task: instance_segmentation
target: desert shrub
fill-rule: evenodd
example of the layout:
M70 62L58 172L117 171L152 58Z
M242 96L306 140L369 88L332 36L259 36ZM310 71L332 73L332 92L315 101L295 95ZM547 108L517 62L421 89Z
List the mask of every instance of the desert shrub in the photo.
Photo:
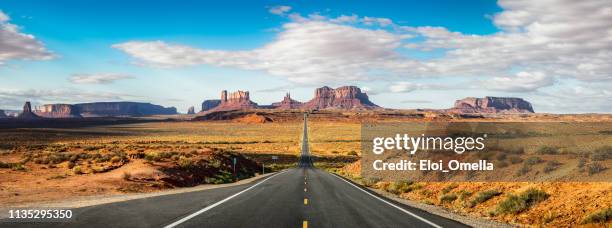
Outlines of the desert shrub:
M431 200L427 199L426 199L421 202L428 205L434 205L434 204Z
M82 174L81 166L77 166L79 165L75 166L72 168L74 174Z
M510 195L504 200L498 204L496 211L497 213L506 214L514 214L519 213L540 202L545 200L550 196L546 192L534 188L530 188L518 195Z
M72 169L75 165L75 163L71 161L70 160L67 164L67 168L70 169Z
M502 161L506 159L507 155L506 153L500 152L499 152L496 157L496 158L498 161Z
M424 189L420 191L420 194L425 197L429 197L433 196L433 192L427 189Z
M180 156L178 162L179 167L183 168L184 169L191 168L194 164L194 163L191 158L186 158L188 157Z
M121 157L117 156L113 156L110 160L112 163L116 163L121 161L122 160Z
M605 168L604 166L597 162L594 162L587 166L587 168L589 175L592 175L600 172L604 170Z
M145 160L150 161L159 161L161 160L161 156L160 158L159 153L155 152L149 152L145 153Z
M578 168L583 168L585 165L587 161L587 159L583 157L579 159L578 163L577 167L578 165Z
M546 173L548 173L557 169L560 164L561 166L561 163L555 160L552 160L548 162L547 163L543 170Z
M461 190L457 193L459 194L459 199L461 200L465 200L472 195L472 192L465 190Z
M443 203L451 203L457 199L458 198L456 194L451 193L449 194L445 194L440 197L440 202Z
M449 192L453 189L459 186L457 185L459 184L453 183L443 188L441 192L444 194L448 193Z
M80 155L74 154L70 156L69 160L70 162L74 162L78 160L79 156Z
M582 224L597 223L604 223L610 220L612 220L612 208L607 208L592 213L588 215L582 220Z
M603 146L598 148L593 152L592 156L592 160L595 161L603 161L612 158L612 146Z
M502 168L504 168L508 166L509 165L508 163L504 161L501 161L497 163L497 167Z
M528 158L524 161L524 164L529 165L535 165L543 162L543 161L540 157L534 156L532 156Z
M558 154L558 149L554 147L548 146L542 146L535 152L538 154L547 155L545 154L551 155Z
M26 171L26 170L25 166L21 163L15 163L12 165L12 169L16 171Z
M524 164L521 168L517 170L516 175L517 176L521 176L527 174L530 170L528 165L526 164Z
M349 152L348 151L347 155L352 156L357 156L358 155L356 151L353 150Z
M512 164L517 164L522 162L524 160L518 156L510 156L509 159Z
M127 180L129 180L131 177L131 173L127 172L124 172L122 175L122 179Z
M475 198L471 200L469 205L470 207L474 207L476 205L484 202L492 198L501 194L501 192L497 190L493 189L489 189L491 190L486 190L478 193Z

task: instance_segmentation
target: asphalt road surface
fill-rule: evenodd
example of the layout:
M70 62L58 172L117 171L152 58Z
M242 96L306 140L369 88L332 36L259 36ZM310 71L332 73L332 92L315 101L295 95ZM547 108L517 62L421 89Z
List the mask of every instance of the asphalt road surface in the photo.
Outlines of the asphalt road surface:
M13 227L185 227L351 227L467 227L464 224L394 202L360 187L338 176L313 167L309 152L307 118L305 114L301 156L298 167L283 171L253 183L237 186L133 200L74 209L74 220L64 223L0 223L0 226Z

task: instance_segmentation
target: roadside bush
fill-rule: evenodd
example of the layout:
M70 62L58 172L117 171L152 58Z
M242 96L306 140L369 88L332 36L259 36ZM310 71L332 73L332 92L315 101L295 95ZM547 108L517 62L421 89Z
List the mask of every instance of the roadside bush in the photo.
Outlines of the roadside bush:
M70 160L67 164L67 168L70 169L72 169L75 165L75 163L71 161Z
M442 193L445 194L449 192L453 189L459 186L457 185L459 184L453 183L447 186L442 189Z
M347 155L352 156L357 156L358 155L356 151L353 150L353 151L348 152Z
M469 206L472 207L476 206L476 205L484 202L492 198L501 194L501 192L497 190L493 189L489 190L486 190L478 193L475 198L471 201L470 202Z
M598 148L593 152L592 156L592 160L595 161L603 161L608 159L612 159L612 146L603 146L599 148Z
M77 166L79 165L75 166L72 168L74 174L82 174L81 166Z
M186 169L190 168L194 165L194 161L193 163L192 159L182 156L180 158L179 156L178 164L180 168Z
M155 152L149 152L145 153L145 160L150 161L159 161L161 160L161 156L160 158L159 153Z
M443 203L451 203L457 199L458 198L456 194L450 193L452 194L445 194L440 197L440 202Z
M546 192L534 188L530 188L518 195L510 195L503 201L499 203L495 213L506 214L515 214L519 213L540 202L545 200L550 196Z
M532 156L528 158L523 162L527 165L535 165L543 162L543 161L540 157L534 156Z
M519 169L517 170L516 175L517 176L521 176L527 174L530 170L528 165L527 164L523 164L523 166Z
M597 162L594 162L587 166L587 168L589 175L592 175L600 172L604 170L605 168L604 166Z
M461 200L465 200L473 194L472 192L465 190L461 190L457 193L459 194L459 199Z
M555 160L552 160L548 162L547 163L543 170L546 173L548 173L557 169L560 164L561 166L561 163Z
M536 152L537 154L548 155L553 155L558 154L558 149L554 147L546 146L541 146Z
M518 156L510 156L509 159L512 164L517 164L522 162L524 160Z
M604 223L610 220L612 220L612 208L607 208L592 213L588 215L582 220L582 224L597 223Z
M117 163L121 161L122 159L118 156L114 156L109 160L113 163Z
M583 168L585 165L587 161L587 159L583 157L579 159L578 164L578 168Z

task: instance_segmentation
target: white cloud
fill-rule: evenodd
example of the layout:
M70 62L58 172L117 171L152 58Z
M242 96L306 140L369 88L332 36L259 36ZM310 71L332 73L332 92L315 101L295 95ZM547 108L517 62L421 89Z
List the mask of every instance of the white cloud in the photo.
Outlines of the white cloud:
M234 67L250 70L263 70L272 75L285 77L290 81L298 83L318 83L334 81L361 80L367 78L369 70L386 68L386 64L401 57L393 50L400 46L401 36L382 30L375 30L363 29L321 21L314 21L308 20L304 22L294 22L285 24L282 32L278 34L276 40L260 48L248 51L221 51L201 49L158 41L149 42L143 41L134 41L113 45L113 47L123 51L132 56L141 64L162 67L175 67L205 64Z
M274 6L269 9L269 12L276 15L283 15L290 11L293 8L289 6Z
M518 72L515 76L511 77L495 77L492 79L484 82L483 86L490 89L503 91L520 92L527 92L534 91L540 88L550 86L554 84L554 77L549 76L542 72Z
M119 93L112 92L92 91L84 91L72 88L54 89L29 89L25 90L21 89L12 89L0 88L0 107L12 109L20 109L23 105L25 101L30 101L34 104L38 105L52 103L78 103L83 102L116 101L135 100L142 99L142 97Z
M18 26L10 23L10 17L0 10L0 65L9 60L19 59L28 60L47 60L53 58L53 55L47 51L43 44L32 35L23 33L21 33Z
M114 82L118 80L133 78L133 76L125 74L117 73L98 73L96 74L75 74L71 76L68 80L73 83L78 84L109 84Z

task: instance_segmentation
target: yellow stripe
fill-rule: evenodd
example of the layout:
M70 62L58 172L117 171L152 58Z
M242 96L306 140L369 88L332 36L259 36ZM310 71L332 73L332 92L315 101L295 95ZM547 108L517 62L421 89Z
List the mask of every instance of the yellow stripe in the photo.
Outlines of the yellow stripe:
M308 203L308 199L306 198L304 198L304 205L307 205Z
M308 221L304 220L303 222L303 226L301 227L306 228L308 227Z

